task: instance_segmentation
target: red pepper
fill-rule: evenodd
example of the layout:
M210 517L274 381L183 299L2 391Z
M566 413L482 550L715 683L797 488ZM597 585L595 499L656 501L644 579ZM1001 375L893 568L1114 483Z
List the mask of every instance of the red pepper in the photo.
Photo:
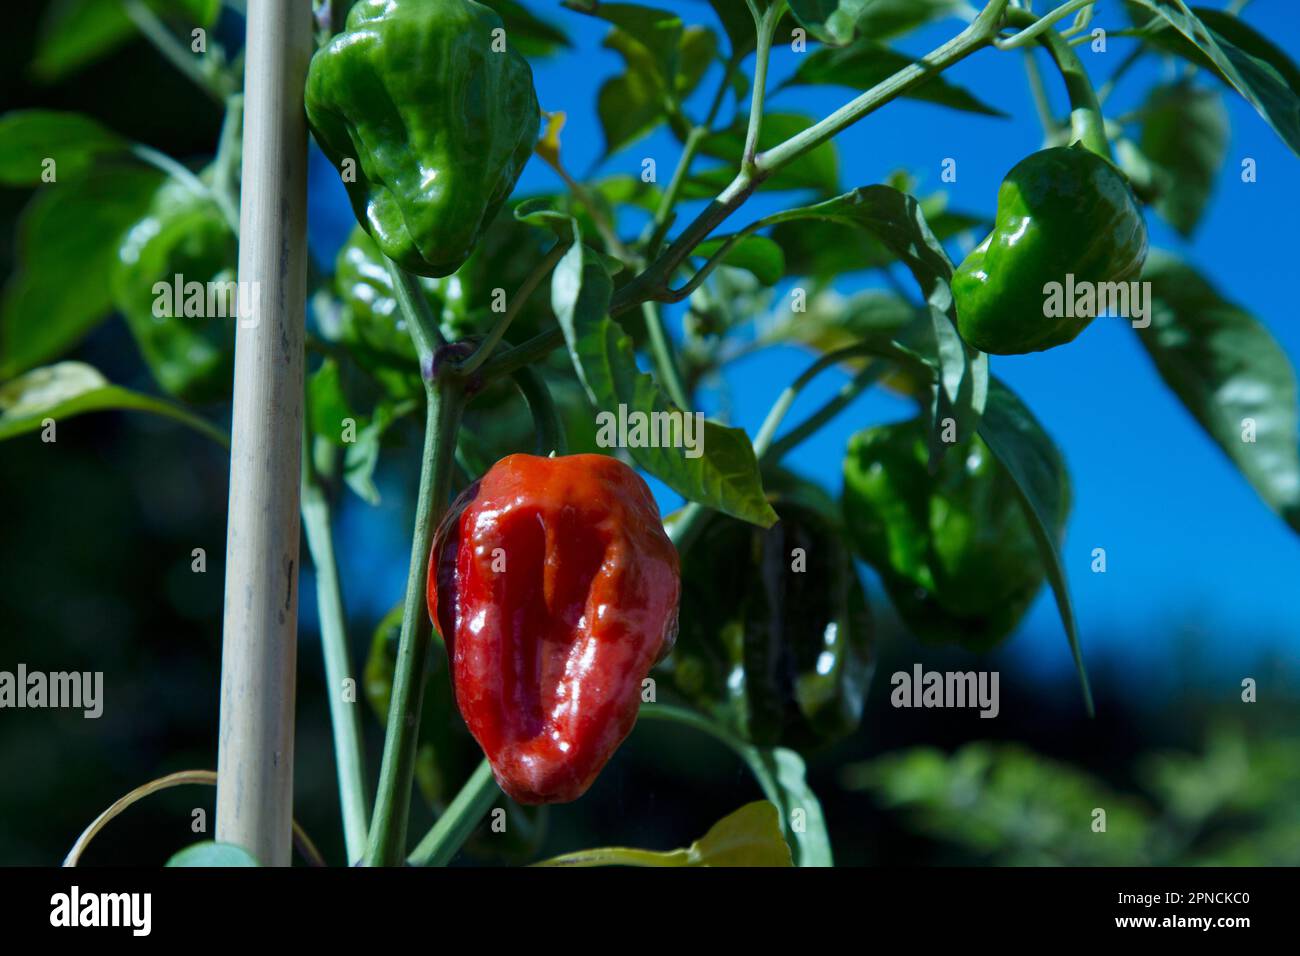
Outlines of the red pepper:
M581 797L634 726L644 680L654 663L668 653L676 637L680 586L678 553L665 533L651 491L635 471L614 458L588 454L550 458L518 454L503 458L459 497L435 536L428 578L428 610L446 645L457 705L470 730L486 754L501 788L518 803L568 802Z

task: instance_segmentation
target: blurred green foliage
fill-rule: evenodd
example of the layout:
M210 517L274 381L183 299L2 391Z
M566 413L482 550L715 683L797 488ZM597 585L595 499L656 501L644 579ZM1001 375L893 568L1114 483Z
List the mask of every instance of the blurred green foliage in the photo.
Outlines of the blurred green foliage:
M1140 787L1133 791L1116 789L1094 774L1016 744L981 741L970 743L949 755L930 747L911 748L842 768L842 781L847 788L868 791L881 806L900 813L902 824L956 850L966 861L995 865L1212 865L1300 865L1300 737L1249 737L1238 723L1213 724L1200 753L1157 750L1140 756L1136 768Z

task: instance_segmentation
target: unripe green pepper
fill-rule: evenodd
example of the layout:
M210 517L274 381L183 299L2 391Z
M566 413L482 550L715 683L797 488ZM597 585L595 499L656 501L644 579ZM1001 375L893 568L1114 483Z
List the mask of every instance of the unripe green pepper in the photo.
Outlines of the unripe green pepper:
M375 360L396 359L400 362L415 363L415 348L396 301L390 273L378 246L359 224L338 253L335 270L334 288L342 307L336 338L355 347L358 359L364 364L367 356ZM445 331L457 338L461 334L466 314L466 296L460 276L454 275L440 278L421 277L419 281L434 316Z
M170 178L159 187L145 216L125 232L111 280L114 299L156 380L166 392L188 401L219 400L230 392L233 370L235 315L207 315L207 283L233 283L236 277L237 239L213 200L190 185ZM188 291L176 302L174 293L165 299L155 287L163 282L173 291L179 274L183 290L192 283L201 283L205 291L202 314L187 314Z
M1046 571L1013 481L980 438L946 455L936 476L929 475L927 429L922 420L915 420L871 428L852 437L844 464L843 512L857 554L876 569L904 624L923 640L960 644L974 650L988 650L1014 629L1040 589Z
M765 475L765 486L780 520L768 530L722 515L713 517L683 558L681 627L675 652L660 667L674 690L754 744L806 750L839 739L857 729L872 671L874 625L851 555L842 542L834 501L818 487L782 471Z
M492 10L472 0L361 0L350 10L345 29L313 56L304 93L307 117L320 147L341 171L358 220L374 238L384 253L409 272L430 277L448 276L461 266L512 190L537 140L540 116L529 64L505 44L502 22ZM354 176L343 164L355 159Z
M1047 283L1066 284L1069 273L1076 283L1126 282L1137 279L1147 254L1147 232L1143 214L1126 179L1111 163L1080 145L1046 149L1024 158L1008 173L1000 188L993 231L957 268L952 281L960 334L967 343L987 353L1018 354L1044 350L1072 341L1091 321L1092 317L1045 316Z

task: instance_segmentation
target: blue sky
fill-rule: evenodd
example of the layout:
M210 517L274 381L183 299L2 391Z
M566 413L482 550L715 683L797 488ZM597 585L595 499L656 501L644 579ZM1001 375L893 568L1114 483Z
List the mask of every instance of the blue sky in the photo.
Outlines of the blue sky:
M1164 386L1130 329L1103 318L1069 346L1030 356L992 358L992 370L1021 395L1060 445L1072 474L1075 503L1063 552L1088 657L1157 662L1191 634L1203 642L1210 662L1248 662L1267 646L1300 652L1300 615L1294 610L1300 573L1300 540L1265 505ZM918 194L945 188L953 209L991 215L1000 178L1023 156L1041 147L1042 135L1027 88L1022 53L989 49L970 57L944 75L1012 117L988 118L903 99L889 105L836 138L843 188L883 181L894 170L907 169L919 180ZM1263 319L1295 364L1300 358L1300 334L1294 310L1294 228L1300 214L1299 161L1243 99L1224 89L1232 131L1228 156L1205 217L1188 243L1151 214L1151 244L1178 252L1204 271L1224 295ZM579 52L533 63L541 107L569 114L562 141L565 164L577 174L589 170L604 148L594 106L601 81L621 71L621 59L600 47L606 24L536 0L527 5L565 27ZM345 580L360 581L386 568L373 593L348 595L355 609L380 613L398 599L405 576L407 521L390 494L382 521L356 501L343 516L342 553L366 556ZM853 431L908 414L907 405L878 391L863 396L787 462L837 492L842 451ZM753 434L782 387L811 361L806 352L779 348L740 361L729 371L733 421ZM353 221L335 174L318 156L313 168L311 219L313 246L329 262ZM1051 672L1071 668L1050 593L1045 589L1009 650ZM1298 59L1300 38L1292 0L1254 0L1244 19ZM666 179L680 153L677 142L665 134L649 137L603 163L600 172L638 175L643 157L653 157ZM1129 72L1105 107L1111 119L1137 107L1153 82L1174 76L1174 67L1152 61ZM770 97L769 108L823 116L852 97L851 90L805 86ZM1104 54L1079 47L1085 66L1099 84L1131 48L1128 39L1112 38ZM799 193L757 195L723 228L728 231L762 214L800 203ZM898 43L901 49L919 57L961 29L961 21L948 19ZM786 420L793 424L841 385L844 377L833 371L807 390ZM562 186L549 169L534 159L522 177L519 192L556 191ZM659 2L691 22L713 22L707 3ZM791 73L798 55L781 47L771 65L772 86ZM1124 26L1117 3L1103 0L1093 26ZM1258 182L1244 185L1236 172L1245 156L1257 161ZM1048 65L1044 72L1055 107L1065 112L1059 80ZM1089 573L1092 548L1108 550L1108 573ZM957 182L940 183L940 163L949 156L957 161ZM880 284L878 276L845 279L843 291ZM664 509L677 506L676 496L656 487ZM673 334L680 333L680 311L669 311ZM717 74L709 74L700 87L711 95ZM699 207L681 209L682 223Z

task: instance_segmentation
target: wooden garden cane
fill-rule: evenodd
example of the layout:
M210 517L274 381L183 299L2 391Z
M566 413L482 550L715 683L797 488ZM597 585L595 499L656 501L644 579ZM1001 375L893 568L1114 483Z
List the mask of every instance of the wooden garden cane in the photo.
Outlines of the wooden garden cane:
M299 494L303 407L303 348L305 311L307 138L302 95L311 52L312 16L310 0L248 0L246 34L245 97L238 274L242 309L237 323L223 633L216 826L216 841L241 845L265 865L288 866L291 850L296 637L299 565Z

